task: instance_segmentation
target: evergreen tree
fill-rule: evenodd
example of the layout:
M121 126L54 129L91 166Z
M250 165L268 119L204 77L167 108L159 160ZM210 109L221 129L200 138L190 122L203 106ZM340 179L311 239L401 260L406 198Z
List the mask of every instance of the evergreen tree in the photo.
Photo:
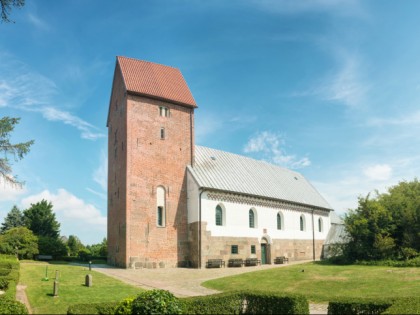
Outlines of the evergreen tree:
M0 229L0 233L3 233L8 230L12 228L24 226L23 219L23 215L22 213L16 205L14 205L10 212L9 212L5 218L1 228Z
M35 204L31 204L31 207L23 212L25 226L29 228L35 235L40 236L50 237L58 240L60 229L60 225L57 221L53 209L52 203L45 200L43 200Z
M16 161L23 158L23 156L29 152L30 147L34 142L33 140L23 143L14 144L10 143L10 134L14 129L15 125L19 122L20 118L15 118L5 117L0 120L0 152L4 153L4 157L0 159L0 176L4 181L6 183L14 185L21 185L22 183L17 180L17 178L11 175L12 171L9 159L10 156ZM2 8L3 6L3 0L2 1Z

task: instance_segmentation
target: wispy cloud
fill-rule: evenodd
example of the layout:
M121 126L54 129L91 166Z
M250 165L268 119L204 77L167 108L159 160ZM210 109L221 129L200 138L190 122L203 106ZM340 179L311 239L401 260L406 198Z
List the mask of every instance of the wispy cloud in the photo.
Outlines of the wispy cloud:
M45 190L37 194L32 195L22 199L21 203L22 209L28 208L32 204L36 203L44 199L52 203L53 205L53 210L56 214L57 220L61 225L61 235L78 235L82 241L87 240L91 240L92 236L90 234L94 231L96 235L100 235L98 242L106 233L106 226L107 218L93 205L88 203L72 194L66 190L61 188L55 193L48 190Z
M26 16L28 16L28 21L34 26L38 29L43 30L50 30L50 27L47 22L46 22L34 14L32 13L30 13Z
M415 112L407 114L406 115L395 118L396 117L390 118L370 118L368 121L368 125L377 126L391 126L389 125L398 126L416 125L420 126L420 111L415 111Z
M17 60L12 56L4 53L0 53L1 60L8 60L8 62L0 64L0 107L9 107L21 110L35 112L40 112L44 118L50 121L58 121L76 128L80 131L82 139L96 140L94 139L105 137L105 134L98 132L96 127L69 112L51 105L60 103L57 98L59 91L59 87L50 79L36 72L32 71L23 63Z
M367 94L370 88L370 87L364 78L360 57L357 56L348 52L339 51L333 54L337 62L336 69L332 71L330 75L328 75L317 85L313 88L310 94L318 95L325 100L340 103L351 108L355 108L363 106L366 102Z
M101 188L105 191L107 191L107 184L108 164L108 160L105 151L101 151L100 160L98 168L94 171L93 176L93 180L99 184Z
M309 166L311 164L310 160L306 157L302 158L298 158L294 155L289 155L280 147L285 145L285 140L279 135L268 131L264 131L257 134L250 138L244 147L243 151L246 153L255 153L259 154L259 157L267 161L281 166L290 168L297 169Z
M298 0L300 1L292 0L254 0L250 2L258 8L276 14L298 14L310 12L324 12L344 16L353 16L364 17L365 13L361 5L360 1L356 0Z

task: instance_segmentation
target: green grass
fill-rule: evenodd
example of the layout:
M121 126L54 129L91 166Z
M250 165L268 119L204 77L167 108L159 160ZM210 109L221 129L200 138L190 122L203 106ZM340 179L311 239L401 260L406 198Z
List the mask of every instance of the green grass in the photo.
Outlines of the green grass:
M326 302L338 298L362 297L369 298L384 298L411 297L420 295L420 268L398 268L375 266L345 265L347 266L326 265L314 263L294 265L283 268L277 268L238 275L208 281L201 285L209 288L222 291L243 290L267 290L288 293L299 293L305 295L311 302Z
M39 262L35 263L28 263L21 263L20 276L20 283L27 286L26 291L32 310L34 314L66 314L68 307L73 304L109 302L118 301L129 296L135 296L143 290L97 272L88 270L87 266L77 266L64 264L46 263ZM59 297L53 297L53 287L56 270L59 270ZM89 287L85 287L85 276L91 273L93 286ZM41 281L45 276L46 265L48 268L48 275L49 281Z

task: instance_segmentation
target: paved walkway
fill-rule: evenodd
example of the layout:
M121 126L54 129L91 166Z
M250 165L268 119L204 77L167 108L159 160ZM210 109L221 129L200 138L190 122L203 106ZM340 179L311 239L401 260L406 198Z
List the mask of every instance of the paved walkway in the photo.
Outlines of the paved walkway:
M218 291L202 287L200 284L206 281L223 277L261 270L286 267L289 265L305 263L309 261L299 261L281 265L265 265L253 267L201 269L173 268L151 269L122 269L113 267L106 265L92 265L92 268L97 271L130 284L136 286L146 289L163 289L171 292L178 297L182 297L206 295L218 293ZM31 309L25 290L26 286L18 285L16 298L27 306L30 315L32 314ZM327 314L327 304L310 304L310 314Z

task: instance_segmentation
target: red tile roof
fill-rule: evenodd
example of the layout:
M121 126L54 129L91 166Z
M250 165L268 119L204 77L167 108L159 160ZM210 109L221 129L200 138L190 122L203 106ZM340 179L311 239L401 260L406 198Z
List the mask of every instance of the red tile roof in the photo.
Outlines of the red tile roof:
M119 56L117 56L117 62L120 67L127 91L143 95L174 102L183 105L190 107L197 107L196 103L188 87L186 82L181 73L178 69L171 67L150 62Z

